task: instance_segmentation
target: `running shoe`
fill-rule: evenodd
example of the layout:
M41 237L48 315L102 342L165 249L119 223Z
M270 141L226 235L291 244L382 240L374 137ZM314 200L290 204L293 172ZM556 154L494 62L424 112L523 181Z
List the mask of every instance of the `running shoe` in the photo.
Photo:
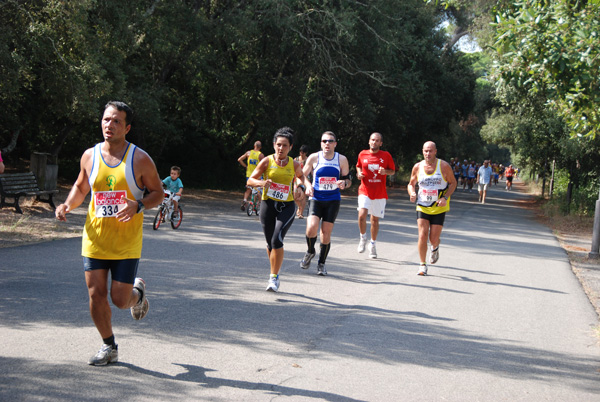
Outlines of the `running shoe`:
M370 243L369 246L369 258L374 259L376 259L377 258L376 245L372 243Z
M246 209L247 202L248 201L244 200L241 205L241 211L245 211Z
M434 264L438 261L439 257L439 245L434 251L432 248L430 258L430 264Z
M361 236L358 247L357 251L359 252L357 253L362 253L365 251L367 240L365 236L364 238Z
M318 263L317 271L317 275L324 276L328 275L327 274L327 272L325 268L324 263Z
M315 254L316 253L309 253L307 252L300 263L300 267L303 269L307 269L310 267L311 261L314 258Z
M279 278L277 277L271 277L269 280L268 285L266 289L268 291L277 292L280 284Z
M134 284L134 288L140 291L141 297L137 304L130 308L131 313L132 317L136 320L140 320L145 317L149 309L149 303L146 297L146 287L145 282L142 278L136 277Z
M106 344L103 344L101 348L97 353L97 354L90 358L88 362L89 365L102 366L106 365L109 363L116 363L118 360L118 346L116 345L114 346Z
M426 276L427 274L427 266L425 265L420 265L419 272L418 270L418 275L422 276Z

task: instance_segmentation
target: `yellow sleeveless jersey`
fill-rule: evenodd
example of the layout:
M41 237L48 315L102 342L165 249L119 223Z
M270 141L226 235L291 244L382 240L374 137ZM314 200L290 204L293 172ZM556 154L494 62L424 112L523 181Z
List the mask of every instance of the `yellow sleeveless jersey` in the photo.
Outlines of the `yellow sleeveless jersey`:
M285 167L281 167L275 163L274 155L270 155L268 161L268 166L264 174L264 180L272 179L272 183L267 191L263 191L262 200L271 199L277 201L293 201L293 189L292 184L295 177L294 162L292 158L288 156L288 162Z
M447 199L445 207L441 207L437 205L437 201L446 194L448 187L448 182L445 180L441 171L441 162L438 158L435 171L431 174L427 174L424 170L424 162L420 163L418 175L418 183L419 187L416 210L431 215L435 215L447 212L450 208L450 199Z
M259 158L261 153L260 151L252 150L251 150L247 160L246 177L250 177L253 172L257 166L259 162Z
M137 185L133 171L133 158L137 147L129 142L123 159L115 166L110 166L105 163L101 153L102 142L94 147L92 160L93 164L89 179L91 191L91 197L82 240L82 253L84 257L109 260L116 259L133 259L141 257L143 224L143 213L136 214L127 222L119 222L116 217L116 213L127 205L121 202L121 196L137 200L142 198L144 192Z

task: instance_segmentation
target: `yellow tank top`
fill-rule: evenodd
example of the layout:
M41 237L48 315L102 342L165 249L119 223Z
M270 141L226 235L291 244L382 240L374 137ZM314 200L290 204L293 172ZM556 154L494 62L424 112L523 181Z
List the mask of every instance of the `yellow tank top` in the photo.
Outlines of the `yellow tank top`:
M285 167L281 167L275 162L273 154L268 157L268 166L264 174L264 180L272 179L272 183L267 191L263 191L262 200L271 199L277 201L293 201L293 191L292 184L295 176L294 163L292 158L288 156L288 162Z
M102 142L94 147L92 160L93 164L89 179L91 191L91 198L82 239L82 256L99 259L133 259L141 257L143 224L143 213L135 214L129 222L119 222L115 216L118 211L127 205L119 203L122 195L130 199L141 199L144 191L137 186L133 170L133 158L137 147L129 142L123 159L116 166L110 166L105 163L101 153Z
M441 207L437 205L437 201L446 194L448 187L448 182L445 180L441 171L441 162L438 158L435 171L431 174L427 174L424 170L424 161L419 165L418 180L419 189L416 209L429 215L435 215L447 212L450 208L450 199L447 199L445 207Z
M249 178L257 166L259 162L259 158L261 153L260 151L252 150L251 150L247 160L246 176Z

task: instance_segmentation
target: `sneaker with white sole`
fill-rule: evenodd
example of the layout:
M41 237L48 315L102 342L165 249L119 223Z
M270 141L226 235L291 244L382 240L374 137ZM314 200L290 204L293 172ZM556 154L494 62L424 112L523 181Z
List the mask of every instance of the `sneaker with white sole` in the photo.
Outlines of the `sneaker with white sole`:
M311 262L315 255L315 253L311 253L307 252L306 253L301 262L300 263L300 267L303 269L308 269L310 266Z
M370 243L369 246L369 258L374 259L376 259L377 258L376 245L372 243Z
M266 289L268 291L277 292L280 285L279 277L271 277L269 280L268 285Z
M420 265L418 273L418 275L422 276L426 276L427 274L427 266L425 265Z
M361 235L360 241L359 239L359 244L357 249L358 253L363 253L365 250L367 241L366 236L364 239Z
M438 261L439 257L439 246L436 248L431 250L430 260L430 264L434 264Z
M101 348L97 353L97 354L90 358L88 362L89 365L102 366L106 365L109 363L114 363L118 362L118 345L113 345L103 344Z
M317 275L324 276L328 275L327 274L327 272L325 268L324 263L318 263L317 270Z
M142 278L136 277L134 284L134 288L138 290L141 294L141 298L136 305L130 308L131 316L136 320L140 320L145 317L149 309L149 303L146 296L146 287L145 282Z

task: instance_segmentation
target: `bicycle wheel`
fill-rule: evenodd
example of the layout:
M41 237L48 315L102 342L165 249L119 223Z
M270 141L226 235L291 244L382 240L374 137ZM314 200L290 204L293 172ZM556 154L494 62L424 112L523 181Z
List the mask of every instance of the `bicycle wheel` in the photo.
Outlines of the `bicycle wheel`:
M178 206L177 216L174 215L177 213L173 213L173 214L170 221L171 221L171 225L173 229L177 229L181 224L183 218L183 214L181 206Z
M160 206L159 207L153 223L153 229L156 230L158 229L160 225L163 221L163 218L164 210L162 205Z
M255 213L258 217L259 216L261 204L261 201L260 198L255 206Z
M254 205L252 201L249 201L246 206L246 211L248 216L251 216L253 212Z

